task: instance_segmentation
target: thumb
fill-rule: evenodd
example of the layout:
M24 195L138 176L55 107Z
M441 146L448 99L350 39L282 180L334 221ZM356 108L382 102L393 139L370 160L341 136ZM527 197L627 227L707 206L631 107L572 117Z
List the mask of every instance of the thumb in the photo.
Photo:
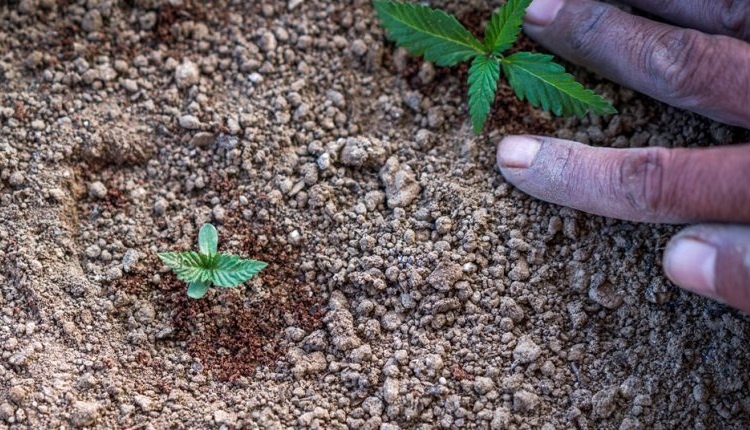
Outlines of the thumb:
M718 300L750 314L750 227L725 225L702 225L685 229L672 239L668 245L664 257L664 268L667 275L675 284L692 292Z

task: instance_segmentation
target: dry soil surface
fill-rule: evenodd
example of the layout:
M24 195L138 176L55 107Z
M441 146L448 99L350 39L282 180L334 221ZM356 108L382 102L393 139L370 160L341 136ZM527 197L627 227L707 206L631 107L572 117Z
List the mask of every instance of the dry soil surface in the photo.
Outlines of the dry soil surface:
M486 134L472 136L466 109L466 68L444 70L411 58L385 40L368 1L3 0L0 11L0 428L403 428L582 429L743 428L750 426L750 328L746 317L723 306L676 290L662 275L659 256L674 227L640 225L599 218L533 200L506 184L494 167L495 142L506 133L546 133L598 145L624 147L729 144L746 137L743 133L661 105L574 68L578 77L613 101L620 115L558 120L516 101L502 84ZM199 226L206 221L218 226L221 249L270 262L269 267L242 288L213 290L201 301L187 299L184 286L155 258L158 251L194 249ZM476 32L498 2L432 2L452 10Z

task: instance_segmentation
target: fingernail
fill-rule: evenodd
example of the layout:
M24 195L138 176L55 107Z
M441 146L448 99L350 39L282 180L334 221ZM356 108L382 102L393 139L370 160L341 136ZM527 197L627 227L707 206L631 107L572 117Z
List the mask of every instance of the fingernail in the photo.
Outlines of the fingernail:
M534 0L526 10L525 20L529 23L544 26L552 22L563 5L563 0Z
M530 137L522 136L508 136L501 141L498 148L498 152L497 156L498 166L502 168L528 168L531 164L539 151L542 143L538 140Z
M715 297L715 270L717 254L716 248L706 243L691 238L681 238L668 247L665 257L665 270L669 278L678 285L697 294L711 297Z

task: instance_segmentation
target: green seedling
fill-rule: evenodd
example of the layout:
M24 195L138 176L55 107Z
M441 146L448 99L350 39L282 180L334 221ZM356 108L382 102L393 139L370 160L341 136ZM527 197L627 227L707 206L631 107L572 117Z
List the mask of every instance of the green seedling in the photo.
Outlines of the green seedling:
M199 252L192 251L159 253L158 255L165 265L172 269L179 279L189 284L187 294L189 298L200 299L205 295L211 285L230 288L235 287L247 281L267 266L265 262L253 260L246 260L234 255L218 252L218 237L216 228L211 224L204 224L201 228L199 234Z
M600 96L580 84L548 55L526 52L517 52L507 56L503 53L508 50L518 38L526 9L532 0L509 0L494 13L487 24L483 42L476 38L454 17L441 10L433 9L423 5L385 0L374 0L374 8L390 39L406 49L413 55L420 56L438 66L453 66L461 62L472 60L468 75L469 95L469 109L474 132L478 135L482 131L494 100L501 69L517 96L522 100L526 100L534 107L540 107L559 116L583 116L589 111L599 114L617 113L613 106Z

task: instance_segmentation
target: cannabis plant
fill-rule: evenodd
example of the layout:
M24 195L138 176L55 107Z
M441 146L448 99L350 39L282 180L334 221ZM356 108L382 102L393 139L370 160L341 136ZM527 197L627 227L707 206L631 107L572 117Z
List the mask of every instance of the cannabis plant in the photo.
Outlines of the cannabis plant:
M189 283L187 294L190 298L199 299L205 295L211 285L219 287L235 287L247 281L268 265L264 261L246 260L234 255L218 252L218 237L216 228L211 224L204 224L200 229L198 242L199 246L199 252L192 251L159 253L158 255L165 265L172 269L179 280Z
M615 109L604 99L580 84L548 55L526 52L518 52L508 55L503 55L518 38L526 8L530 5L531 0L509 0L494 13L487 24L483 42L476 38L454 17L442 11L422 5L385 0L374 0L375 10L390 39L408 50L412 55L421 56L439 66L453 66L461 62L472 60L468 74L469 96L469 109L474 132L481 133L494 100L501 69L518 97L559 116L584 115L589 111L600 114L616 113Z

